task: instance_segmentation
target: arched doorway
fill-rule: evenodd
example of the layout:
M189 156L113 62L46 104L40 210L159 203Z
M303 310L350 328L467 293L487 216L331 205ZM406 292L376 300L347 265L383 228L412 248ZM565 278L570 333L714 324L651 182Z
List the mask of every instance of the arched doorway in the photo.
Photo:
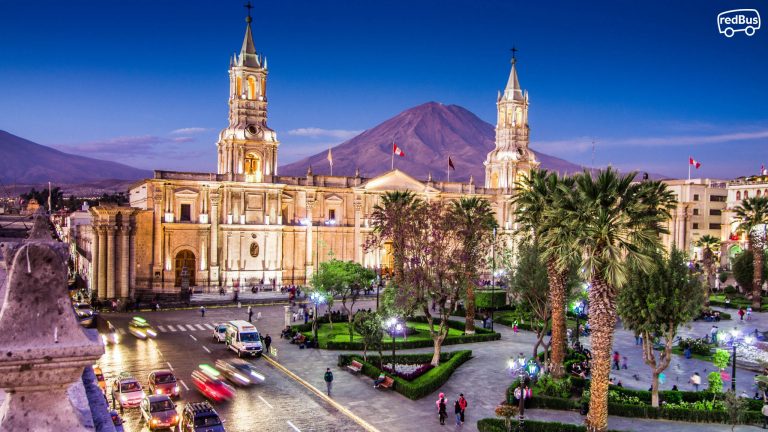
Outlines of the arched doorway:
M246 176L246 180L252 182L261 182L263 172L262 161L261 157L257 154L253 153L249 153L245 155L244 166L244 172Z
M182 285L182 272L185 267L189 278L189 286L195 286L195 280L196 260L194 254L189 250L183 250L178 252L175 258L175 282L174 286L179 287Z

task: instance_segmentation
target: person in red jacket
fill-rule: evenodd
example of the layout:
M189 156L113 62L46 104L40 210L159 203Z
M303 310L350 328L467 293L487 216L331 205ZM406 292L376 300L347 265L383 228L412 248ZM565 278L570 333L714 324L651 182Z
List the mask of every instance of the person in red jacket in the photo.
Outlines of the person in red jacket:
M615 370L620 370L620 366L619 362L620 360L620 356L618 351L614 351L613 358L613 368L617 369Z
M464 396L462 392L459 396L458 402L461 410L460 413L460 418L461 424L463 424L465 420L465 412L468 405L467 401Z

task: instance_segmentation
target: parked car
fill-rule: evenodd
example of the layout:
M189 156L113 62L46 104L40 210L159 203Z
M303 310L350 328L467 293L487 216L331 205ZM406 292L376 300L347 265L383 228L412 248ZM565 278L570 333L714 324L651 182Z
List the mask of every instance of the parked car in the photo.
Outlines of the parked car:
M86 303L78 302L73 303L73 308L76 315L80 324L84 327L88 328L92 328L96 326L96 320L97 312L92 308L90 304Z
M226 379L235 384L243 386L247 386L253 384L263 382L265 379L264 375L256 371L252 364L246 361L239 359L235 359L223 360L221 359L216 361L215 366L217 370L219 370Z
M102 392L106 394L106 381L105 381L103 373L100 367L94 364L93 369L97 383Z
M141 384L129 374L124 372L113 381L112 386L112 395L113 403L118 402L122 408L128 408L138 406L144 397L144 393Z
M142 317L138 316L134 316L129 323L129 332L133 335L140 339L153 338L157 336L157 331L149 324L147 320Z
M150 373L148 377L148 383L149 393L159 395L165 394L172 398L179 397L180 393L180 389L175 375L169 370L158 370Z
M123 424L123 420L117 410L112 409L111 411L110 409L110 414L116 432L124 432Z
M142 417L147 423L150 430L158 428L175 428L179 421L179 417L176 411L175 405L167 395L148 395L141 401L140 408Z
M234 388L222 381L221 373L211 366L206 364L201 364L198 369L192 373L192 384L207 398L217 402L231 400L234 396L235 392Z
M180 426L179 428L181 432L226 432L223 423L218 414L208 402L202 402L198 403L188 403L183 410Z

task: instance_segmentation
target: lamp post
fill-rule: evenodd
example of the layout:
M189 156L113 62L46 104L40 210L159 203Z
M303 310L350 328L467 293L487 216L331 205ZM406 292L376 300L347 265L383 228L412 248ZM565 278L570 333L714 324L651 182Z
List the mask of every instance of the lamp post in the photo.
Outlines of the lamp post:
M731 384L731 390L735 392L736 390L736 358L737 354L736 352L737 346L742 345L748 345L752 343L754 339L753 337L748 335L742 337L741 332L735 328L730 331L732 338L731 342L732 348L732 356L731 361L732 365Z
M314 342L315 346L319 346L318 342L318 305L324 303L325 297L321 294L316 291L310 292L310 300L314 306L313 328L313 332Z
M578 343L580 334L579 330L580 324L580 318L582 314L584 309L583 300L580 300L576 302L571 306L576 317L575 339L575 343Z
M384 324L385 328L387 328L390 333L392 340L392 370L394 374L396 372L395 351L396 350L395 339L396 332L400 331L403 328L396 317L390 317Z
M496 254L495 249L497 229L494 226L493 231L492 254L492 286L491 309L491 322L490 329L493 330L494 328L495 296L496 282Z

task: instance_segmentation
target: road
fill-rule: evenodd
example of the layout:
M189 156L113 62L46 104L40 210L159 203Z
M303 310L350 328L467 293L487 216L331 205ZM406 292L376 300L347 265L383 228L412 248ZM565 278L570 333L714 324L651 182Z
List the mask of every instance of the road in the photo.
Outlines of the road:
M190 374L202 363L214 364L217 359L237 357L234 353L212 339L213 324L234 319L247 318L246 308L240 309L234 308L209 309L203 319L198 310L179 310L141 313L159 332L157 339L139 340L127 332L127 323L134 314L105 314L122 335L119 345L106 347L106 352L99 362L109 386L113 378L124 371L129 372L145 386L149 372L159 369L172 369L180 383L182 396L176 404L179 414L187 402L199 402L204 400L191 383ZM265 382L246 388L238 387L236 397L230 402L213 404L224 421L226 429L231 432L246 431L356 431L362 428L297 382L260 358L250 360L266 378ZM254 308L254 319L259 310L266 315L258 325L260 332L280 336L282 306ZM139 431L148 430L137 408L124 410L125 431Z

